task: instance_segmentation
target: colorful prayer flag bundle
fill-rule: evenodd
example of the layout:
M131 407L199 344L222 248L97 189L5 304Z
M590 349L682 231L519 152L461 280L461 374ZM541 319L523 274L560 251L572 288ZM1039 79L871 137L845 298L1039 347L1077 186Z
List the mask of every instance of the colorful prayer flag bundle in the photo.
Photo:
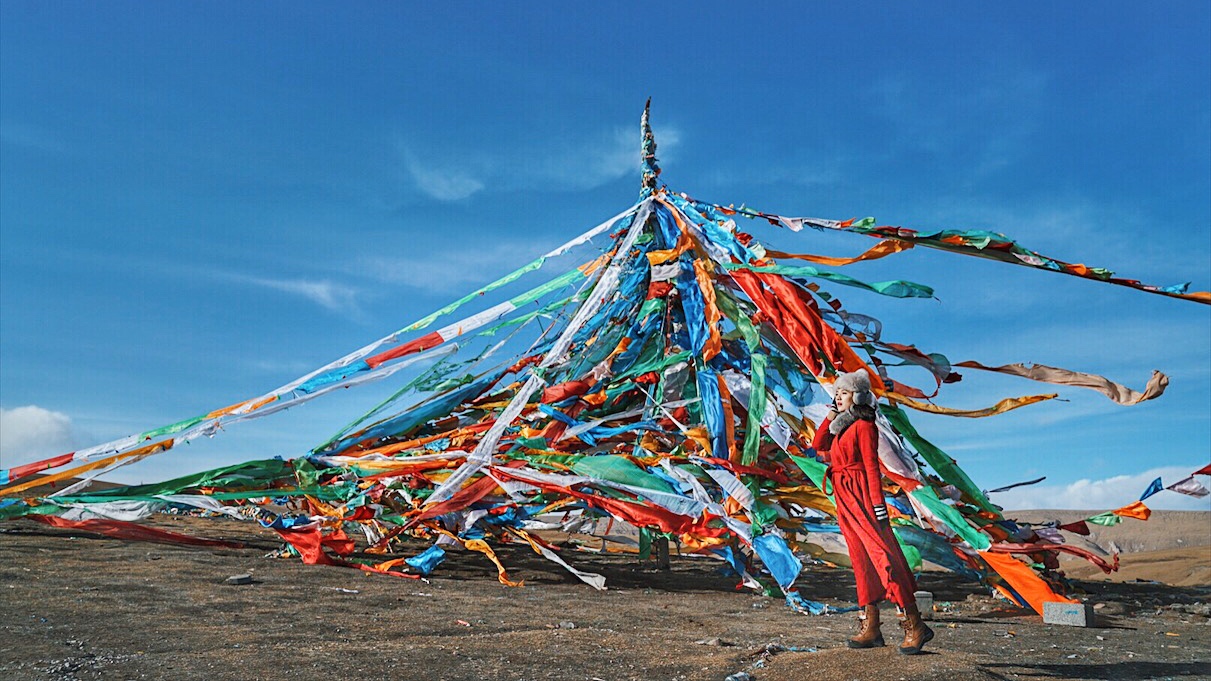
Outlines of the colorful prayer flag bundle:
M839 372L866 371L879 398L879 451L894 524L907 553L988 580L1023 604L1063 599L1033 569L1009 556L1075 550L1006 518L951 457L916 431L907 409L978 419L1054 398L1054 394L1009 398L983 409L961 411L924 402L957 377L955 367L1012 375L1049 384L1091 388L1124 405L1160 397L1168 379L1158 372L1140 392L1098 376L1053 367L957 362L886 338L878 321L850 310L819 282L897 298L929 298L932 288L909 281L866 282L826 269L929 246L1206 303L1209 295L1115 278L1111 272L1046 258L997 233L948 231L924 233L857 220L791 218L695 200L657 185L656 147L644 113L643 188L639 202L558 248L411 324L267 393L158 428L0 473L0 518L30 516L57 525L85 522L120 536L136 536L129 523L168 507L254 518L277 533L304 561L403 576L426 575L440 567L445 545L458 545L491 559L503 584L515 584L491 547L497 540L521 541L595 588L604 588L604 577L575 568L537 532L544 528L604 536L603 524L622 522L728 563L744 583L760 586L762 567L793 603L804 536L834 528L824 466L809 445ZM398 375L410 379L393 395L297 459L253 461L155 484L88 492L92 477L250 419L266 416L338 390ZM760 218L793 230L847 231L881 238L880 244L856 257L833 257L769 250L741 230L737 217ZM1162 489L1159 478L1135 504L1086 520L1097 525L1149 516L1143 500ZM896 380L888 369L902 363L925 368L936 384L922 388ZM402 536L423 537L432 545L421 554L390 558ZM21 494L40 485L84 476L85 481L44 497ZM548 264L587 249L580 263L538 283ZM1201 497L1208 491L1189 477L1168 489ZM349 531L360 533L375 561L357 557ZM454 321L447 319L466 306L481 309ZM1086 523L1059 528L1087 535Z

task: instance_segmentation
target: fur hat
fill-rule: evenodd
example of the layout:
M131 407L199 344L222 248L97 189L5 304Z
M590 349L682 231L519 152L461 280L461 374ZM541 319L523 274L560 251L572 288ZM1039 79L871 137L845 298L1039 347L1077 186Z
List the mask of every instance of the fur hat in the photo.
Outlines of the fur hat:
M839 374L833 384L834 390L845 390L853 394L854 403L873 406L877 403L872 391L869 374L863 370L858 370L853 372Z
M833 384L834 390L845 390L852 393L869 392L871 388L870 378L866 371L862 370L858 370L850 373L845 373L839 374Z

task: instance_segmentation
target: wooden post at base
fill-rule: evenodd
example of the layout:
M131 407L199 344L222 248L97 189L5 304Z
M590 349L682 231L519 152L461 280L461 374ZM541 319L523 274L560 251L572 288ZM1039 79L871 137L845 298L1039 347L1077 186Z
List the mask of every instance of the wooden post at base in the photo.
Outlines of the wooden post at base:
M669 540L666 536L661 536L656 538L654 543L656 551L656 557L658 569L667 570L671 570L670 559Z

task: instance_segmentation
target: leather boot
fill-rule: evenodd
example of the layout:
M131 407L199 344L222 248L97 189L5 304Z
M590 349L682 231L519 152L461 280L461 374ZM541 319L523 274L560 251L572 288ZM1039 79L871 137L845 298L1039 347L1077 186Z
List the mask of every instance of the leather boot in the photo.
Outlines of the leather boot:
M925 624L915 603L910 603L904 610L904 618L901 622L901 626L904 630L904 639L899 648L899 653L907 655L915 655L919 653L924 645L934 637L933 631Z
M885 645L880 629L880 613L877 605L866 605L859 616L860 622L859 634L847 641L848 648L863 649L881 647Z

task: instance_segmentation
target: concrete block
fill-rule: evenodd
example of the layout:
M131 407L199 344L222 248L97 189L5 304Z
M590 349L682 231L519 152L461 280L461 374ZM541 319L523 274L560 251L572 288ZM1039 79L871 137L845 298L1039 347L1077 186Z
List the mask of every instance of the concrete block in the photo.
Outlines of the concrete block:
M1094 617L1093 607L1087 604L1079 603L1053 602L1043 602L1043 623L1048 624L1083 627L1089 627L1093 625Z
M927 591L919 590L914 592L914 598L918 609L923 619L929 620L933 620L933 594Z

